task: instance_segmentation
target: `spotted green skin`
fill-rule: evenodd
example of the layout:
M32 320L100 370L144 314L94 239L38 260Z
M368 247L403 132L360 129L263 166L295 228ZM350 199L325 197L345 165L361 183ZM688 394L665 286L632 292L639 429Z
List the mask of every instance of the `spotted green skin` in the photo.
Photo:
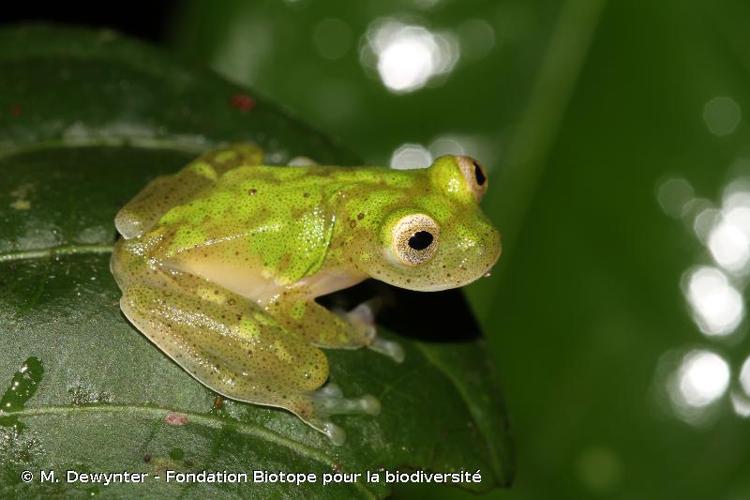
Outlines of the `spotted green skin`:
M395 347L379 342L365 308L348 315L334 314L316 303L315 297L350 286L370 277L413 290L437 290L461 286L487 273L500 255L499 234L481 211L471 175L460 169L467 161L450 155L439 159L428 169L394 170L376 167L295 166L283 167L262 165L262 151L251 145L242 144L204 154L175 175L155 179L117 214L116 224L123 237L116 244L110 267L123 293L121 308L131 322L177 363L210 388L233 399L286 408L339 443L343 433L326 418L336 412L376 413L377 404L372 397L349 401L333 390L319 390L328 377L328 361L319 347L349 349L378 346L393 354ZM412 214L428 214L439 226L431 259L418 265L410 265L399 259L393 229L399 220Z

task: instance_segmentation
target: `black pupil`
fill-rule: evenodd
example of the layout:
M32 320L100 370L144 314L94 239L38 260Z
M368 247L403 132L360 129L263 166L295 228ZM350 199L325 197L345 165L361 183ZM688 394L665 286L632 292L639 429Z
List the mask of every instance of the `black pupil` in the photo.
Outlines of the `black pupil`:
M475 172L475 177L478 185L481 186L486 182L486 178L482 170L478 164L477 162L473 162L475 169L474 174Z
M417 232L409 239L408 244L412 249L417 250L423 250L430 246L433 240L433 236L430 232L424 231Z

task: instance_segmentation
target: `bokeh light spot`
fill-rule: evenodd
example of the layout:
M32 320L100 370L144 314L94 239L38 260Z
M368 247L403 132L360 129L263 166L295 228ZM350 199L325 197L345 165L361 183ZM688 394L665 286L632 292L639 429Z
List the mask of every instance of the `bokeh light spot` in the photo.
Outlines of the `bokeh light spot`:
M718 96L711 99L704 105L703 114L703 118L708 129L711 133L717 136L725 136L734 132L741 120L741 109L735 100L729 97L723 96Z
M622 466L618 457L610 448L606 447L597 446L585 449L579 456L577 466L579 478L583 484L593 491L602 492L612 488L620 479L622 472Z
M382 82L391 91L397 93L411 92L423 87L433 77L449 73L459 59L459 46L455 36L450 33L434 33L421 26L404 24L392 19L374 21L366 34L369 50L375 55L376 61L375 66ZM363 64L369 64L369 58L362 57Z
M391 168L398 169L411 169L428 167L432 162L433 158L429 150L420 144L406 143L398 147L393 153L391 157L390 164Z
M480 59L488 55L492 50L495 44L495 32L493 27L486 21L482 19L469 19L461 24L458 29L458 34L461 47L461 52L467 59L476 60Z
M694 194L693 188L689 182L683 178L669 178L658 186L657 193L657 198L661 207L667 215L677 218L681 216L686 204L693 198Z
M740 271L745 268L750 258L750 245L747 238L738 226L725 219L715 226L709 235L708 242L709 249L716 263L729 271Z
M728 388L730 376L729 364L720 356L713 352L705 350L695 350L687 353L684 357L677 371L676 386L677 390L672 393L673 400L678 404L696 408L704 407L714 402L722 396Z
M688 302L693 312L693 316L701 331L709 336L716 336L727 335L733 332L744 318L744 303L741 295L730 283L727 277L718 268L705 266L694 269L689 274L684 292Z

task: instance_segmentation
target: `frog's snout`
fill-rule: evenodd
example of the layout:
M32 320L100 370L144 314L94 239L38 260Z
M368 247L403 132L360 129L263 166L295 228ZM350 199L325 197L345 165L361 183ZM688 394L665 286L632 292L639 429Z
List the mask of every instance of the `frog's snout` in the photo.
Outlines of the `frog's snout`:
M468 284L482 277L488 276L499 259L502 252L501 238L499 232L491 226L483 235L479 244L475 242L463 251L463 258L457 269L460 272L463 282L461 286Z

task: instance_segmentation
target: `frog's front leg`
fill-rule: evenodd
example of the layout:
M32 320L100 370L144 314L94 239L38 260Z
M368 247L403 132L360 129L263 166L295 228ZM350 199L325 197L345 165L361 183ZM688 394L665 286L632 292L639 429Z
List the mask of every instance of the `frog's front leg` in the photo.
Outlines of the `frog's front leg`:
M153 267L128 252L130 242L121 240L116 246L113 269L123 290L121 308L128 319L157 346L194 377L209 388L230 398L247 402L284 408L294 413L311 426L324 433L337 445L345 440L345 432L329 420L330 415L349 413L376 414L381 406L373 396L350 399L344 398L338 388L331 385L323 386L328 377L328 363L324 353L296 333L287 329L253 302L207 281L187 273Z
M287 328L298 333L317 347L339 349L355 349L366 347L389 357L400 364L405 358L403 348L396 342L387 340L377 336L372 301L364 302L348 312L333 313L316 302L306 287L295 287L284 290L273 300L267 304L266 308L276 320Z

